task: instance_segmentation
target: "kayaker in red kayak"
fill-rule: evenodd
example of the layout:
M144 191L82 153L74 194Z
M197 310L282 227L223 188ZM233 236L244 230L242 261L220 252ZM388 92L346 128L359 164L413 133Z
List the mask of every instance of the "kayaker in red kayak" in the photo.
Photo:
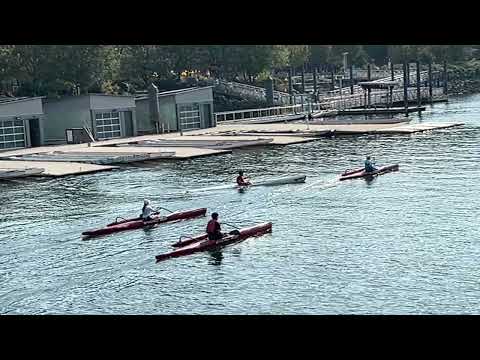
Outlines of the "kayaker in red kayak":
M144 203L142 210L142 214L141 217L143 221L149 221L153 220L152 215L158 215L159 213L159 211L153 209L150 205L150 201L146 199L145 198Z
M242 170L240 170L239 173L239 175L236 180L237 184L237 185L242 186L246 186L251 185L250 181L248 179L244 178L243 174L244 174Z
M364 165L365 163L365 172L369 173L372 172L377 171L377 169L374 165L374 163L371 159L370 156L367 156Z
M221 229L220 224L218 221L218 213L215 212L211 214L212 219L208 222L206 230L208 237L209 240L217 240L221 239L224 235L221 233Z

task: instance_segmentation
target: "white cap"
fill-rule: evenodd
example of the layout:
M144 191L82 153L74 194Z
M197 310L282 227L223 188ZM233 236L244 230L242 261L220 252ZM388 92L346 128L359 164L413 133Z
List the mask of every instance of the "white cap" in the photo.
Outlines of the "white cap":
M144 204L147 205L151 202L147 199L144 199Z

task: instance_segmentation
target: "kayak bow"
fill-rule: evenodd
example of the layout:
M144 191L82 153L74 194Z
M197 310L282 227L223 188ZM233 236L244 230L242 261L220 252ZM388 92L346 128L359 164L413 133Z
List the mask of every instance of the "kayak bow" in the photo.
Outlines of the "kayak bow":
M85 231L81 234L88 237L92 237L104 235L122 231L137 229L162 223L185 220L206 215L207 208L199 208L190 210L174 212L165 216L154 216L152 221L144 221L140 218L125 219L121 221L109 224L103 228Z
M400 165L396 164L395 165L391 165L378 168L376 171L367 173L363 168L358 169L344 172L340 177L339 179L340 181L359 178L376 176L384 174L390 172L399 170L399 166Z
M227 235L219 240L208 240L206 234L200 235L185 241L180 245L175 244L172 246L181 246L180 248L171 252L159 255L156 256L156 262L158 262L171 258L189 255L194 253L199 252L217 249L229 245L238 243L250 237L263 235L272 231L272 222L264 223L250 227L241 229L239 231L239 235Z

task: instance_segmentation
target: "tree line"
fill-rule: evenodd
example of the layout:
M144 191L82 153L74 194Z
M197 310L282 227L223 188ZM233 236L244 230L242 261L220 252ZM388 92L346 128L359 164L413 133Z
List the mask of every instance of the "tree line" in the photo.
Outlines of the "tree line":
M1 45L0 50L0 78L1 90L11 96L53 96L101 92L115 94L145 89L151 82L167 84L176 82L185 72L250 83L254 83L269 76L273 69L299 68L305 65L314 66L338 67L342 64L344 52L348 52L348 62L356 66L363 66L369 62L380 66L384 65L390 60L396 63L415 60L441 62L460 62L476 57L477 46L455 45Z

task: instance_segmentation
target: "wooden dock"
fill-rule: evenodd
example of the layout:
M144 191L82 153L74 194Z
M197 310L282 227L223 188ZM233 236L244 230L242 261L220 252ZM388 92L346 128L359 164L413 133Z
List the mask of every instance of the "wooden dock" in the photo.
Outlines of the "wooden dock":
M416 106L414 107L408 107L407 110L405 108L399 107L383 108L385 107L379 108L363 108L349 109L339 110L337 115L382 115L401 114L407 112L409 113L425 111L427 107L423 106Z
M462 123L418 123L414 124L406 124L385 129L381 129L375 130L375 133L388 134L409 134L428 131L435 130L443 129L462 126L465 125Z
M27 161L22 161L0 160L0 167L3 169L9 169L16 170L14 169L36 168L40 167L44 169L43 173L32 176L40 176L59 177L71 175L76 175L92 173L102 171L106 171L118 168L117 166L111 166L87 164L83 163L63 162L49 162Z
M151 160L180 160L213 155L232 153L231 150L215 150L203 148L187 147L177 147L179 148L171 147L137 147L133 145L129 146L106 146L104 147L98 146L81 149L85 153L104 153L111 154L120 153L118 154L128 153L143 154L141 153L152 154L171 151L175 152L175 156L163 157L159 159L152 158Z
M211 130L210 134L237 133L242 135L249 132L270 132L275 131L279 133L286 132L295 132L299 133L318 132L329 130L333 131L338 135L356 135L376 133L377 134L407 134L460 126L465 125L462 123L421 123L407 124L403 123L385 124L345 124L337 125L297 124L266 124L248 125L244 124L240 125L225 125L219 126Z
M316 140L311 138L305 138L292 135L288 136L270 136L273 134L267 134L263 133L261 134L251 134L250 136L242 134L235 136L235 139L239 138L242 139L257 139L262 138L262 136L268 135L271 141L266 144L262 144L265 146L276 145L288 145L308 142ZM212 133L201 135L191 135L196 139L204 139L220 141L231 141L233 137L219 133L213 132Z
M270 123L268 124L241 124L221 125L214 128L195 130L183 134L175 133L143 136L95 142L91 144L83 144L52 146L23 149L0 153L0 168L9 169L43 168L44 172L39 176L60 176L84 174L115 169L117 166L73 162L51 161L35 161L7 160L13 156L28 156L34 154L51 154L57 151L63 154L72 154L71 160L78 156L86 158L100 156L104 154L112 157L124 155L138 155L142 161L156 159L156 156L170 152L175 154L168 157L160 156L161 161L190 159L197 157L226 154L231 153L233 148L239 147L285 145L303 143L313 141L332 134L343 135L378 134L409 134L464 125L460 123L413 123L373 124L337 124L333 125L297 123ZM163 141L170 146L137 146L136 144L140 141ZM218 145L216 149L211 148L213 143ZM199 145L194 147L196 141ZM178 140L178 146L174 145ZM221 149L222 145L227 148Z

